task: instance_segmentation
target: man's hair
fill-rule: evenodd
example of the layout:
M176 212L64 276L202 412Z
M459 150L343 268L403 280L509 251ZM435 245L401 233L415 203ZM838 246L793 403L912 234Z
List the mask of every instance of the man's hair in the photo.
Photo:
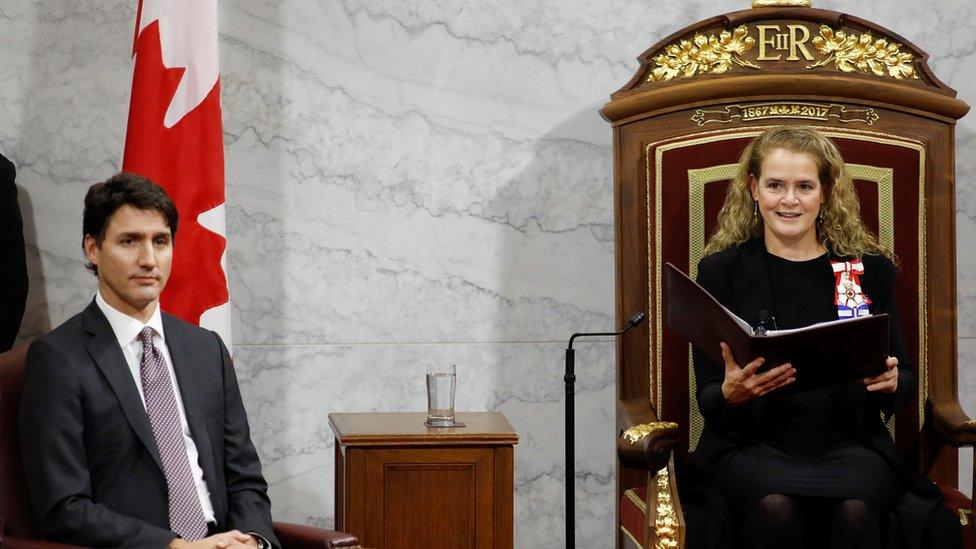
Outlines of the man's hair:
M811 127L797 126L778 126L766 130L752 141L741 154L736 173L719 214L718 227L709 240L704 251L706 255L726 249L763 235L764 231L762 217L754 215L754 201L750 188L750 176L760 180L762 163L772 151L779 149L811 156L816 163L824 197L816 232L817 240L835 255L860 257L867 254L885 255L896 261L894 253L880 244L876 236L864 226L860 216L860 206L850 174L841 155L833 141Z
M145 177L130 172L121 172L102 182L94 184L89 188L84 200L83 225L83 247L85 236L91 235L98 246L102 244L112 215L125 204L143 210L156 210L167 220L172 235L175 239L178 222L178 213L174 204L163 188ZM86 267L97 275L97 266L86 262Z

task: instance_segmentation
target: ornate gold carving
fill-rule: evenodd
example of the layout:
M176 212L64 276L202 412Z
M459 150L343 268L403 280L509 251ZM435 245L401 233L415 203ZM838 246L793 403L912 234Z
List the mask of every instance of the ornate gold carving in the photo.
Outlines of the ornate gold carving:
M976 427L976 419L972 419L964 423L965 426L970 427Z
M968 526L969 522L969 517L974 512L970 509L962 508L957 509L959 517L960 523L962 527Z
M699 127L711 122L724 123L731 123L733 118L737 118L742 122L765 119L800 119L826 121L833 117L844 123L861 122L872 126L880 117L873 108L855 109L840 104L824 104L800 102L778 102L743 105L729 105L719 110L710 110L698 109L691 118Z
M719 74L727 72L735 65L756 69L762 68L740 57L744 53L752 49L757 41L748 35L749 29L743 24L732 31L723 31L718 35L704 35L696 33L691 40L682 40L676 44L669 45L663 53L654 57L655 67L648 77L648 81L667 81L679 76L688 78L707 73Z
M903 45L886 37L877 38L870 31L862 34L835 29L825 25L819 26L819 35L810 40L811 30L806 24L772 25L755 25L759 40L750 35L753 29L745 25L711 34L694 33L693 37L670 44L652 58L653 67L646 80L650 82L669 81L679 77L690 78L706 74L724 74L737 66L759 70L763 69L756 62L769 61L799 61L804 58L811 63L805 69L814 69L832 64L839 70L846 73L861 73L897 79L920 79L915 67L915 54L903 50ZM753 7L778 6L808 6L810 1L796 0L756 0ZM755 63L742 55L754 49L758 43L759 49ZM811 43L821 58L815 61L816 55L806 46Z
M820 26L820 36L815 37L812 41L817 50L827 57L805 68L810 69L824 66L833 61L838 69L844 72L853 72L872 73L877 76L888 76L898 79L919 79L914 67L914 55L901 51L902 45L896 42L890 42L885 38L875 39L870 32L860 35L850 34L832 29L824 24Z
M753 0L752 5L753 8L770 7L811 7L811 0Z
M628 429L623 433L623 437L633 445L636 444L651 434L662 431L674 430L678 428L678 424L673 422L653 422L636 425Z
M656 496L655 519L654 525L656 538L655 549L676 549L679 545L678 541L680 525L670 490L671 485L669 475L669 467L665 467L658 471L655 480Z

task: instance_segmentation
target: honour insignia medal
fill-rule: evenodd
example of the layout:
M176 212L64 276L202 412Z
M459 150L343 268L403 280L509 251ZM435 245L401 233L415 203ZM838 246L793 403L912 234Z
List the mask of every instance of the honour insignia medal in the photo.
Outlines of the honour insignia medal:
M848 261L831 261L831 262L835 278L835 304L837 308L839 319L843 319L867 316L871 315L869 308L871 301L869 297L863 293L859 276L864 274L864 266L860 260Z

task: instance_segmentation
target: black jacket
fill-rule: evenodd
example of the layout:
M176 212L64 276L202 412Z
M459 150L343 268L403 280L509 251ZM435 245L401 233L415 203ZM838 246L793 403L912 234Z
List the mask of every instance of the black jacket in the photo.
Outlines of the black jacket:
M22 217L17 199L17 189L15 185L15 167L8 159L0 154L0 352L8 350L12 347L20 327L24 312L28 291L28 281Z
M27 481L35 514L47 539L101 547L163 548L176 536L169 528L167 486L155 439L137 388L110 324L94 301L85 310L34 342L27 353L25 388L21 404L21 444ZM196 444L215 515L217 531L237 530L257 533L279 547L272 530L269 499L258 456L250 439L249 428L234 369L226 348L216 334L163 313L162 321L192 439Z
M930 513L941 506L942 499L937 487L903 462L899 457L890 434L882 420L910 402L915 394L917 383L901 337L894 297L895 265L884 256L864 256L862 260L866 271L860 278L864 293L872 299L871 314L890 314L889 354L899 359L899 376L897 392L890 394L871 394L860 384L847 384L847 390L863 443L886 459L903 481L905 489L895 511L901 525L905 547L920 547L925 522ZM697 470L717 475L721 457L742 444L755 440L755 430L764 413L766 403L763 397L737 407L727 406L721 391L725 367L712 361L697 349L693 349L693 356L697 387L697 403L706 423L693 457ZM755 323L761 310L773 310L764 241L759 238L706 257L698 264L698 282L726 307L747 322ZM824 276L833 282L833 273L825 269Z

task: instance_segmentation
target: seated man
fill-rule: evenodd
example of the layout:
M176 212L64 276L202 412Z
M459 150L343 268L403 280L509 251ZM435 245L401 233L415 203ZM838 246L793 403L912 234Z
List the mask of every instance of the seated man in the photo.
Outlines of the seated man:
M273 531L267 487L254 446L231 358L217 334L161 313L158 300L170 273L178 215L173 203L161 187L142 177L124 172L91 187L86 195L83 219L83 246L89 267L98 277L98 292L86 309L34 342L28 351L21 414L21 440L27 480L35 515L47 539L101 547L176 548L279 547Z

